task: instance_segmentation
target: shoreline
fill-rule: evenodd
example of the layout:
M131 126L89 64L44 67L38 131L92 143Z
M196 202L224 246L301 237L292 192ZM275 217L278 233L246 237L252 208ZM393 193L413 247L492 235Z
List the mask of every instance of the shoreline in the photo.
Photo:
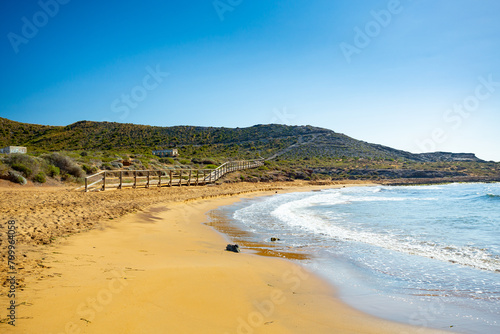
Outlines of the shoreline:
M449 197L460 199L464 190L473 195L473 202L481 198L485 205L496 203L498 191L497 184L474 183L440 187L429 187L429 193L407 188L398 190L393 187L375 187L384 189L374 189L357 187L340 198L329 196L339 191L326 192L324 197L316 193L275 196L249 201L216 210L210 225L231 236L233 241L255 249L262 255L262 249L270 251L264 255L279 256L296 261L338 288L340 298L352 307L377 317L402 323L415 324L455 332L490 332L498 324L497 307L487 304L495 299L495 266L483 267L479 261L473 262L447 257L447 247L440 253L434 253L435 249L427 249L422 261L412 258L415 254L400 255L386 258L376 250L353 246L347 242L340 246L334 241L327 243L330 239L321 237L322 232L346 238L365 246L365 239L360 239L355 229L352 234L341 234L349 229L349 223L368 222L378 227L377 221L359 219L374 214L378 221L393 220L397 228L408 214L430 222L443 217L439 210L430 210L428 215L422 214L422 205L419 212L418 199L429 200L435 203L448 203ZM346 224L338 223L344 230L322 229L324 223L333 221L333 226L337 226L334 216L327 216L330 211L352 214L356 218L347 220ZM397 210L378 210L380 200L396 198L392 209L407 195L410 199L398 215ZM354 203L358 201L357 196L363 204L350 210L345 208L351 204L340 205L338 210L332 208L331 203ZM366 244L385 249L384 245L366 235ZM453 277L469 277L483 283L469 285L463 278L454 282ZM476 249L488 249L488 241L475 245ZM369 200L373 196L376 203L366 208L365 200ZM281 237L281 242L272 242L271 237ZM389 212L388 216L376 216L378 212ZM449 244L460 245L460 238L456 243L448 240ZM382 273L388 277L383 279L375 273ZM497 241L488 239L493 248ZM398 253L402 248L388 248ZM378 229L374 233L391 233ZM433 239L439 245L439 234ZM328 210L313 210L325 206ZM432 317L425 313L432 309ZM412 285L398 284L407 281ZM313 222L309 228L309 216ZM419 284L427 278L427 284ZM472 269L483 269L474 273ZM485 227L489 220L485 217ZM296 209L305 207L305 211ZM479 296L473 293L479 290ZM442 261L430 260L436 258Z
M205 224L207 212L221 206L232 204L244 197L254 197L274 194L274 189L269 192L262 191L235 195L215 195L164 204L154 204L142 212L122 217L97 229L75 235L53 244L38 246L44 249L44 276L26 275L23 289L19 291L21 303L18 308L20 316L16 330L29 333L41 328L57 333L75 332L96 333L115 331L139 333L163 332L167 327L175 332L279 333L306 332L330 333L333 329L337 332L378 333L422 332L427 333L446 333L442 331L412 327L376 318L353 309L339 300L330 284L289 261L255 255L245 249L240 255L224 251L226 241L220 233ZM309 191L319 187L304 186L299 188L290 188L285 191ZM1 331L14 332L11 326L0 324ZM6 298L2 295L0 299L3 305ZM140 319L133 320L139 313ZM46 305L54 305L50 310ZM333 188L329 185L320 188Z

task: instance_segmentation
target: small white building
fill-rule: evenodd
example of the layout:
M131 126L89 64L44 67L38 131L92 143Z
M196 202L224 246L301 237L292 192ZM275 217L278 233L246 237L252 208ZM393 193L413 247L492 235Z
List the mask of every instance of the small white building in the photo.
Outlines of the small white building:
M0 149L0 153L9 154L15 153L19 153L23 154L27 153L27 149L26 147L16 146L8 146Z
M158 150L152 151L153 154L159 157L175 157L179 156L178 150L176 149L167 149L165 150Z

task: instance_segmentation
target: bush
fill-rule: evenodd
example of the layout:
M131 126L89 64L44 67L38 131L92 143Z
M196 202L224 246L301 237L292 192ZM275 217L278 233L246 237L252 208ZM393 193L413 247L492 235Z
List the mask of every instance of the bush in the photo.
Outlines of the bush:
M10 154L6 159L7 164L11 165L16 163L20 163L30 167L37 164L38 163L36 159L36 158L33 157L26 154L16 153L12 154Z
M102 164L101 167L102 170L112 170L113 168L111 164L106 162Z
M111 162L111 165L115 168L119 169L123 168L123 164L120 162L115 161Z
M98 169L96 166L89 166L85 164L84 165L83 163L82 168L85 172L87 174L93 174L97 173Z
M57 167L53 165L49 165L47 169L47 172L50 177L54 177L60 175L60 169Z
M148 169L150 164L149 165L150 161L150 160L145 158L141 158L139 159L141 164L143 165L145 169Z
M190 164L191 162L191 160L184 159L180 159L179 162L184 165Z
M157 160L161 163L168 164L174 164L174 160L171 158L160 158Z
M39 159L25 154L16 153L10 155L6 158L6 162L11 168L23 173L26 177L30 177L30 176L38 171L40 163Z
M26 178L25 178L17 172L15 171L9 171L9 179L13 182L18 183L22 185L26 184L27 182Z
M46 181L46 177L44 173L42 172L40 172L34 176L33 179L34 182L43 183L47 182Z
M70 158L61 154L57 153L53 153L47 157L45 158L48 160L54 165L60 168L61 171L67 173L76 177L84 177L85 175L84 171Z
M15 163L11 165L12 169L13 169L20 172L24 174L25 177L30 177L33 173L32 169L28 167L21 163Z
M70 182L76 182L76 178L72 175L68 174L63 174L61 178L63 181Z
M213 164L209 164L205 166L205 168L210 169L215 169L219 166Z
M8 174L9 168L8 166L4 164L0 161L0 177L3 176L9 175Z

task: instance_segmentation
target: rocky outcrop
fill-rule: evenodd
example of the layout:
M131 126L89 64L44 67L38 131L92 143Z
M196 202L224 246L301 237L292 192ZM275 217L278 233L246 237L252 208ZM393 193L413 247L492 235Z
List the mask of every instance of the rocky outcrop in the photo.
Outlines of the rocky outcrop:
M434 152L432 153L428 153L416 154L424 161L447 162L461 161L476 162L486 162L478 158L472 153L462 153L440 152Z

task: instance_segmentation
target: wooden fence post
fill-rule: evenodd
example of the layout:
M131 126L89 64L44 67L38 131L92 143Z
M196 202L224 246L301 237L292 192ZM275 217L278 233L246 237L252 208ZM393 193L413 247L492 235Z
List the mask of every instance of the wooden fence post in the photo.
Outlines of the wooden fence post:
M118 189L122 189L122 183L123 175L123 171L120 171L119 176L119 184Z
M180 169L179 174L179 184L177 185L181 186L182 184L182 171L183 173L182 169Z
M147 174L147 180L145 188L149 188L150 178L150 172L148 169Z
M88 192L88 179L86 176L85 181L85 192Z
M173 172L171 169L169 172L169 185L171 188L172 184Z
M192 185L191 184L192 169L190 169L189 172L188 186Z
M103 176L103 183L102 190L105 191L106 185L106 171L104 171Z
M158 187L161 187L161 183L162 171L160 171L158 177L159 177L158 180Z

